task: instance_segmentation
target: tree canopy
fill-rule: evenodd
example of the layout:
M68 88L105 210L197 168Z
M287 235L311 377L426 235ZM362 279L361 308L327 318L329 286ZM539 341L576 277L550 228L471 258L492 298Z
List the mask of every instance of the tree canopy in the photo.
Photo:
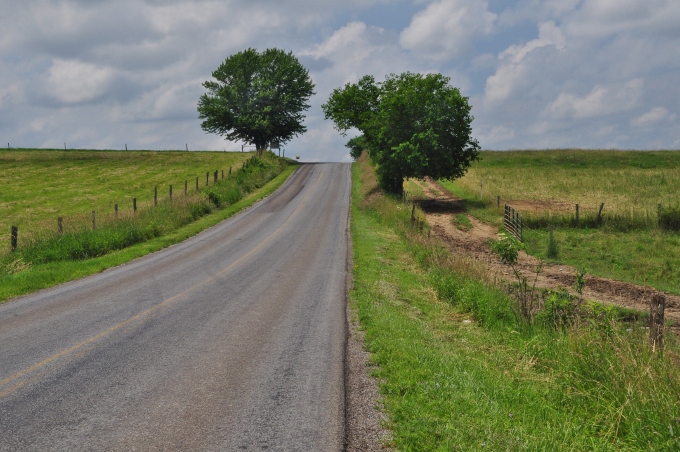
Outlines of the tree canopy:
M407 177L422 178L427 177L453 179L463 176L472 162L478 158L479 144L472 136L470 106L467 98L461 95L459 89L449 85L449 78L439 74L416 74L407 72L399 75L389 75L383 83L376 83L372 76L365 76L355 84L348 84L333 91L327 103L322 106L326 118L334 121L336 129L344 134L353 127L362 132L363 136L352 139L347 144L353 157L358 157L358 146L365 145L373 161L378 164L377 173L381 186L389 192L400 193L403 188L403 179Z
M200 126L207 132L217 133L232 141L242 141L255 145L258 153L262 152L270 142L277 141L282 144L296 136L305 132L306 128L302 123L305 117L303 112L309 108L309 99L314 93L314 85L307 71L294 55L275 48L268 49L260 53L255 49L250 48L227 58L212 74L214 81L207 81L202 84L208 91L199 98L198 106L199 118L204 120Z

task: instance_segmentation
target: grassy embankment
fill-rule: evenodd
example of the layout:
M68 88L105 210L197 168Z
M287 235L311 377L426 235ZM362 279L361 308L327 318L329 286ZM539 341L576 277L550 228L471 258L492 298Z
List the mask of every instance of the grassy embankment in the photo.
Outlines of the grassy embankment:
M558 252L556 261L587 269L593 274L650 286L680 295L680 233L664 230L658 226L658 204L665 210L680 206L680 151L642 152L628 151L555 150L546 151L481 152L481 161L474 163L466 176L456 181L443 183L446 188L467 201L468 211L483 220L501 226L503 203L515 204L524 217L527 252L546 259L550 225L554 226ZM597 226L597 210L604 203L601 225ZM580 223L575 222L575 204L579 204ZM501 196L501 212L497 208L497 196ZM480 184L483 180L483 198L480 202Z
M653 354L641 325L615 323L612 311L605 311L563 329L538 316L530 326L517 317L513 302L493 282L481 263L450 253L434 240L416 232L410 225L410 208L376 190L375 176L365 159L353 166L352 232L354 255L354 286L349 299L365 333L365 342L375 364L397 450L529 450L574 451L677 450L680 446L680 374L670 358L679 356L677 344L671 340L662 358Z
M0 151L0 184L7 188L0 193L0 208L3 212L1 227L5 227L3 252L0 256L0 301L109 268L181 241L228 217L272 192L285 181L295 168L290 162L270 154L254 159L252 153L176 152L55 151ZM9 223L19 226L19 243L15 253L9 253ZM57 216L63 216L63 233L57 233ZM154 205L153 196L156 185L158 189L158 206ZM137 197L137 214L133 213L132 200ZM96 213L94 231L90 213L93 209ZM169 184L173 184L173 198L169 199ZM114 203L119 205L118 215L114 215ZM185 179L188 183L186 196L183 189ZM199 179L199 191L195 190L197 175ZM214 173L217 169L219 178L215 184Z

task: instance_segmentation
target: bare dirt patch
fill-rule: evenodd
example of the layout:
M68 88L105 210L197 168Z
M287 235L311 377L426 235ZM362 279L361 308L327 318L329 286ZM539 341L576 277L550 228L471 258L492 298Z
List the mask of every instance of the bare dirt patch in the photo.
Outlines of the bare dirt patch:
M464 253L485 263L493 274L502 280L511 282L514 278L509 268L501 263L490 251L487 241L497 238L497 228L481 222L469 214L465 214L473 226L469 231L463 231L455 226L453 219L456 214L464 213L463 201L448 192L435 181L428 179L424 182L418 182L424 192L424 196L413 200L425 213L427 221L431 227L431 232L438 237L453 251ZM680 297L649 288L630 283L591 275L587 275L584 298L644 312L649 311L649 301L652 295L662 293L666 296L666 319L674 321L675 325L680 325ZM575 294L573 287L575 280L576 269L567 265L544 264L543 269L536 282L536 287L556 290L560 288L565 288ZM541 262L536 258L520 251L517 268L533 283L535 275L534 270ZM513 207L526 208L525 204L513 200ZM535 204L534 209L540 207Z

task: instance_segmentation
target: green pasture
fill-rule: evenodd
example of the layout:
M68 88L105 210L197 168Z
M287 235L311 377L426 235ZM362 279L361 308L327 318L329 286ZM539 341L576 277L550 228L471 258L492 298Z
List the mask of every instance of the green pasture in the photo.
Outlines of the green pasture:
M664 210L680 206L680 151L549 150L537 151L482 152L480 161L474 163L465 177L452 182L441 181L447 189L466 200L467 210L483 220L501 227L504 203L512 205L523 215L525 222L525 241L528 253L547 258L550 225L554 227L559 256L551 260L589 269L594 274L648 285L680 295L680 233L659 228L659 204ZM603 203L601 223L597 225L597 212ZM579 204L579 223L575 218L575 204ZM497 202L500 195L500 210Z
M215 170L228 172L230 167L239 168L254 153L224 152L128 151L65 150L26 150L15 149L0 151L0 239L4 250L9 247L10 225L19 227L19 244L45 229L57 229L57 217L62 217L66 228L80 227L90 221L92 211L96 211L96 216L112 214L116 203L122 215L132 211L133 198L137 198L138 210L153 204L154 187L158 187L158 200L169 198L169 186L173 185L173 198L178 199L184 196L184 185L187 180L189 194L194 194L197 176L200 188L205 188L207 172L211 186Z

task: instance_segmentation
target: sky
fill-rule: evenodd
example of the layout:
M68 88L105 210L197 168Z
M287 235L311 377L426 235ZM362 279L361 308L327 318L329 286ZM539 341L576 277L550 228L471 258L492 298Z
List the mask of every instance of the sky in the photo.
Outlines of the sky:
M204 83L228 56L248 48L290 50L309 71L316 86L305 121L308 131L285 144L286 156L299 155L302 161L350 161L346 141L324 117L321 108L333 90L371 74L379 82L392 72L443 73L469 100L474 118L471 130L484 150L576 148L621 149L680 149L680 0L403 0L218 0L0 0L0 145L14 147L66 147L73 149L138 149L240 150L242 145L202 131L196 108Z

